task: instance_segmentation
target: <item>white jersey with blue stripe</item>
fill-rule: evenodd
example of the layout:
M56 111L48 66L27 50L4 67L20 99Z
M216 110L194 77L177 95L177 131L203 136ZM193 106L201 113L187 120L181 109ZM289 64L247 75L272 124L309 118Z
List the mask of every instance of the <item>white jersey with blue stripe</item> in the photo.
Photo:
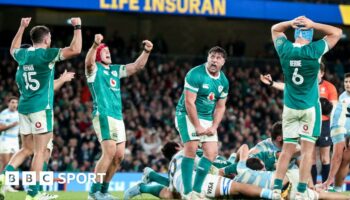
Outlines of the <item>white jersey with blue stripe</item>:
M259 171L253 170L247 167L246 165L246 161L240 161L237 166L237 170L238 174L237 175L234 179L234 181L247 184L255 185L262 188L271 188L273 184L274 175L274 171Z
M338 103L332 111L331 116L331 124L330 122L331 134L332 140L334 144L345 141L345 138L350 136L350 95L345 91L340 95Z
M7 126L15 122L19 122L19 116L18 111L15 111L13 112L8 109L4 109L0 114L0 124L6 125ZM6 139L11 138L18 139L19 129L19 125L17 125L13 127L1 132L1 137L3 140Z
M268 138L262 141L257 144L256 144L255 148L256 148L260 151L281 151L281 149L274 144L271 138Z
M181 150L172 157L172 159L169 164L169 180L170 184L169 187L171 191L176 191L181 193L183 190L182 172L181 168L181 164L184 157L184 152L185 151ZM196 158L195 158L193 171L194 171L195 171L196 168L200 158L196 155ZM194 182L195 173L195 172L192 173L192 178Z
M346 103L350 104L350 93L346 91L344 91L339 97L339 102Z

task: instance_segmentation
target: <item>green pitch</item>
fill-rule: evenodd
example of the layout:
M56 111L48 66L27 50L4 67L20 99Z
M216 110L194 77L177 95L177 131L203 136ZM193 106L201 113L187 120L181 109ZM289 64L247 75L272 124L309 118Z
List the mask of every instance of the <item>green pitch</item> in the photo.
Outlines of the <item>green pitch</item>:
M50 194L55 194L59 195L59 198L56 200L87 200L88 193L86 192L50 192ZM5 200L24 200L26 195L26 193L24 192L20 192L12 193L8 192L7 194L6 192L6 196ZM159 199L151 195L141 195L134 198L133 199L143 200L144 199ZM120 199L123 199L123 192L112 192L112 194Z

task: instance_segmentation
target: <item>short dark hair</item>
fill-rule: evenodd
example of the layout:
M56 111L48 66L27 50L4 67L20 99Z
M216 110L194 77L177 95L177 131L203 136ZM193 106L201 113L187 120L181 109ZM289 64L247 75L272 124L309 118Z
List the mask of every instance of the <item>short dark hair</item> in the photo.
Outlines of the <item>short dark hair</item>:
M50 32L49 28L45 26L36 26L32 28L30 32L30 36L33 43L36 44L34 43L39 43L43 42L44 36L48 35Z
M14 96L10 96L8 99L8 103L9 103L13 100L18 100L18 97Z
M331 112L333 108L333 104L326 98L322 97L320 99L322 114L323 115L329 115Z
M253 157L249 158L248 158L246 162L246 166L251 169L254 170L262 170L264 167L264 165L262 164L260 159Z
M321 72L325 72L325 69L326 67L323 61L322 63L321 61L320 66L320 70Z
M218 53L222 54L222 55L224 58L225 60L227 57L227 53L224 48L217 46L212 47L208 52L208 55L212 53Z
M344 80L346 78L350 78L350 73L345 73L344 76Z
M283 133L282 128L282 122L280 121L277 122L272 125L271 134L271 136L272 140L276 140L278 136L282 136Z
M174 155L178 152L178 149L176 149L180 147L180 145L178 143L174 142L169 142L165 144L161 150L165 158L168 158L166 159L171 160Z

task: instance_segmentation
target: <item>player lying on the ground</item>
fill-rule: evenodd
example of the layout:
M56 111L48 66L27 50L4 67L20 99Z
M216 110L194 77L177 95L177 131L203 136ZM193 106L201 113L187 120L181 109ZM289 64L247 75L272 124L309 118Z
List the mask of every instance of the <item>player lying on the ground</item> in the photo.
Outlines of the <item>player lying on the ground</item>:
M264 163L260 159L256 158L248 158L249 150L248 146L244 144L239 150L239 154L238 156L239 160L237 168L237 175L233 180L242 183L254 185L267 189L272 189L275 175L275 171L266 171ZM297 191L297 187L299 179L299 169L294 168L292 169L288 169L286 175L283 180L283 189L281 195L284 198L291 199L295 199ZM321 189L313 190L307 187L306 194L308 199L349 199L349 196L344 195L339 193L332 193L326 192Z
M133 197L143 193L148 193L156 196L160 198L172 199L177 198L184 192L184 188L182 183L181 168L181 162L184 157L182 147L178 143L172 142L168 142L162 149L163 154L169 159L171 159L169 166L169 186L163 185L156 183L145 183L141 182L125 191L124 199L130 199ZM208 174L205 178L202 190L207 198L215 198L241 194L249 197L253 197L257 198L260 197L270 199L272 199L272 191L269 189L260 188L256 186L238 183L230 179L220 176L216 175Z

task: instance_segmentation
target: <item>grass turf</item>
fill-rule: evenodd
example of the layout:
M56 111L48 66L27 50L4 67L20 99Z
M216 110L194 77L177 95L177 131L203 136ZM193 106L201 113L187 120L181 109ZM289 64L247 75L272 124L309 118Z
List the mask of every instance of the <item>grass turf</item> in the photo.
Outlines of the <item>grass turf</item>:
M51 194L55 194L59 195L59 198L56 200L87 200L88 194L88 192L48 192ZM18 192L12 193L8 192L7 194L6 192L6 196L5 200L24 200L26 195L26 193L24 192ZM146 199L159 199L151 195L145 194L141 195L143 196L138 196L132 199L137 199L141 200ZM123 199L123 192L112 192L112 194L120 199Z

